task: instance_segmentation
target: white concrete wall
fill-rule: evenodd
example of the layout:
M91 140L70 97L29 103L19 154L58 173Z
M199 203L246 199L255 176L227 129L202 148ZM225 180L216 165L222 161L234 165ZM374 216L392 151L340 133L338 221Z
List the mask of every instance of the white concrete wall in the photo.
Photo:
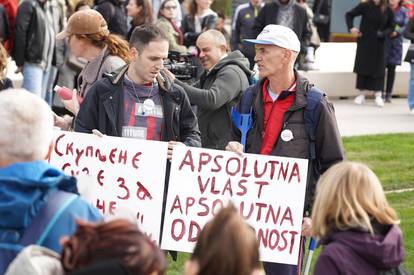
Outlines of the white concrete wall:
M353 70L356 48L356 43L321 43L321 45L316 52L316 59L315 64L320 70L315 71L302 72L310 81L314 83L331 97L339 97L354 96L357 92L355 88L356 76ZM397 70L393 94L396 95L407 96L410 67L409 63L403 62L402 65L397 67ZM404 45L403 56L404 57L409 44L405 43Z

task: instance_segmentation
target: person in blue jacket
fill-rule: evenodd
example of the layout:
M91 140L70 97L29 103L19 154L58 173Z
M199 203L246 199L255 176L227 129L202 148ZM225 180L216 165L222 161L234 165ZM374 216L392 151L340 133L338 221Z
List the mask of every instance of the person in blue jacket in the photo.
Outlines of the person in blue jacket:
M53 114L46 102L39 97L24 90L15 90L11 89L0 93L0 116L3 120L0 124L0 236L0 266L4 268L7 264L2 256L9 247L17 250L22 248L22 238L35 233L32 224L42 219L41 215L47 216L42 208L46 204L50 208L49 200L62 194L67 198L58 202L62 205L57 205L56 210L44 228L40 228L40 237L36 240L38 245L44 246L57 252L61 252L60 238L65 235L70 236L76 229L76 219L92 222L102 221L97 209L81 199L77 192L76 178L66 175L46 162L53 149Z
M384 95L386 103L391 103L391 99L395 77L396 66L401 65L402 60L403 46L403 37L402 35L407 24L409 19L408 16L408 10L402 6L402 0L389 0L389 6L392 10L394 14L394 29L386 39L386 65L387 73L385 91L385 95Z

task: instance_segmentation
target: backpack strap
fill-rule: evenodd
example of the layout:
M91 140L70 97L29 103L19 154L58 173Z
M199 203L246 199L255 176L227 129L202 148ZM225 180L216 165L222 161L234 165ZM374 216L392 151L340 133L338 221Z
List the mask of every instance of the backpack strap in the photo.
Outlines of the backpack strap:
M58 190L58 191L50 193L46 201L30 224L25 230L19 242L11 243L4 242L0 244L0 274L4 273L10 263L22 249L31 244L42 245L42 244L59 218L67 207L77 198L76 194L66 192ZM18 234L16 231L16 238L18 238Z
M20 245L24 247L33 244L42 245L42 244L59 218L66 209L78 196L75 194L58 190L49 195L47 200L44 205L36 215L32 222L26 230L20 241Z
M312 161L316 160L316 129L319 121L321 110L321 99L327 95L317 88L312 86L307 93L307 104L304 113L304 121L309 140L309 159ZM253 125L253 102L256 94L255 91L255 85L248 88L242 95L239 106L239 111L237 111L235 107L232 107L231 115L233 123L241 132L242 136L241 143L245 146L247 133Z
M319 121L321 110L321 102L322 98L326 96L326 94L320 90L313 86L310 89L307 94L307 103L304 114L304 121L306 130L308 134L310 144L309 153L309 160L316 160L316 131L317 125Z

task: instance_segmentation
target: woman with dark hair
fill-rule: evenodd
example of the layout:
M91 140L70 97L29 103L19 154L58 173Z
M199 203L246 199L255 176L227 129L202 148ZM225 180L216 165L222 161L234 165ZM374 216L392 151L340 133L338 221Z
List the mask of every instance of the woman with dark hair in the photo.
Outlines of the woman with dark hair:
M232 204L227 207L222 209L213 219L205 225L200 234L192 255L190 260L185 265L185 275L243 275L260 274L259 250L259 246L254 229L247 224L239 214L238 210Z
M182 23L182 31L184 35L184 45L188 47L189 46L195 46L197 39L201 32L211 29L215 29L217 17L217 15L212 9L211 11L212 0L191 0L190 7L190 13L185 16Z
M163 252L144 234L133 224L126 220L118 219L106 223L98 224L93 224L82 222L78 222L78 226L74 235L64 243L61 257L61 261L63 268L67 273L74 274L120 274L143 275L161 275L165 273L167 267L167 263Z
M386 37L386 65L387 73L385 93L385 103L391 103L392 92L395 78L395 74L396 66L401 65L402 58L403 44L403 39L402 34L408 22L408 10L402 7L402 0L388 0L389 6L392 10L394 14L394 29L389 36Z
M176 51L182 53L187 53L187 48L183 44L183 34L180 28L176 25L175 19L177 15L177 11L180 7L177 5L176 0L164 0L161 4L158 16L157 25L160 29L162 29L168 41L169 45L169 51Z
M127 15L132 18L131 27L127 35L127 40L129 40L133 31L136 27L144 24L148 24L153 22L153 17L152 8L150 3L149 0L129 0L128 4L126 7L127 11Z
M382 91L384 86L385 68L385 39L393 30L393 12L387 5L387 0L371 0L359 4L350 11L346 13L346 23L351 34L357 37L357 48L355 60L354 71L357 75L356 86L360 93L355 99L354 102L359 105L364 103L367 91L372 91L375 95L375 104L379 107L383 107L384 103L382 97ZM360 28L354 27L353 23L354 17L361 16Z

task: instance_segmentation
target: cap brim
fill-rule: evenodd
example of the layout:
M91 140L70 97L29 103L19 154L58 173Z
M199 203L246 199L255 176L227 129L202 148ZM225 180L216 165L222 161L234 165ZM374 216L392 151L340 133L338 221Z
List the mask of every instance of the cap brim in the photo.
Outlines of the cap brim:
M275 43L273 41L257 39L243 39L243 43L247 43L260 44L271 45L275 45Z
M70 33L65 30L61 32L56 35L56 39L61 40L62 40L71 35L71 33Z

